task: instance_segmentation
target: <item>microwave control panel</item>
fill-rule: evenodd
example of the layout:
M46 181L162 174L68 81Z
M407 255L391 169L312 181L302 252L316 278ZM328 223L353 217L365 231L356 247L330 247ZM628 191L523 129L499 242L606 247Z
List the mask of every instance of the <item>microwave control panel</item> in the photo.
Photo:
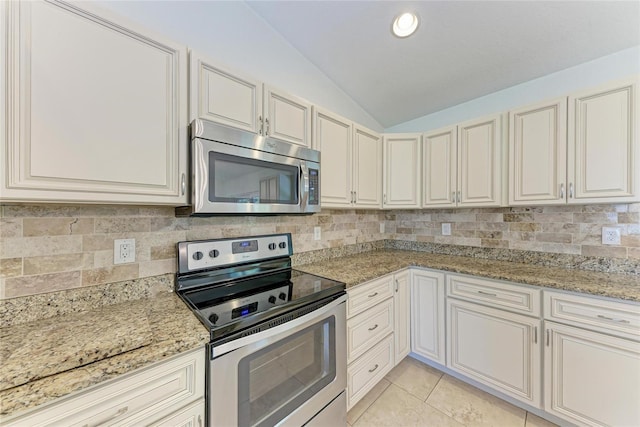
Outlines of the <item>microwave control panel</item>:
M308 204L313 205L318 205L319 203L318 191L319 185L319 170L309 168L309 189Z

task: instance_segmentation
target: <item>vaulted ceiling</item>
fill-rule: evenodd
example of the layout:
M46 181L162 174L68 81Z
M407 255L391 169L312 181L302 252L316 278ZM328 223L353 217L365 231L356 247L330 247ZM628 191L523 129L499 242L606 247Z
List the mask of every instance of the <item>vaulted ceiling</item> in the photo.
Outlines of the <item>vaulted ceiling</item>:
M640 1L423 1L417 2L395 1L247 1L248 5L282 36L386 128L515 85L640 44ZM414 36L403 39L395 38L390 31L393 18L403 11L415 11L422 21Z

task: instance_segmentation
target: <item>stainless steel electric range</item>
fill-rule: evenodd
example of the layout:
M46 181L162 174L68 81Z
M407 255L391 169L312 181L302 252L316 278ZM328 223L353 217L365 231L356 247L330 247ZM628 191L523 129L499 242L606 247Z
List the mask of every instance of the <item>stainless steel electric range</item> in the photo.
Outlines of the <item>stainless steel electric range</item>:
M344 283L291 269L292 242L291 234L283 234L238 238L179 242L178 247L178 268L175 290L210 332L211 338L206 350L209 360L207 374L207 420L209 426L346 425L346 292Z

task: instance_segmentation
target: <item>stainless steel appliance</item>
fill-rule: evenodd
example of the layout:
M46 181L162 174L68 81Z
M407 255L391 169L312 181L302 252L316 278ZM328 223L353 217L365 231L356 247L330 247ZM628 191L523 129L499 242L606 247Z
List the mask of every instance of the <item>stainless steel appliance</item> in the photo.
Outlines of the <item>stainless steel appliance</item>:
M275 139L228 127L204 120L198 119L191 123L190 165L191 169L191 206L176 208L176 214L180 216L222 214L311 214L320 210L320 152Z
M346 426L346 292L344 283L301 272L291 268L291 234L272 235L243 238L178 242L178 272L176 276L176 291L211 333L211 340L207 347L208 358L207 383L208 426L270 426L279 425L302 426Z

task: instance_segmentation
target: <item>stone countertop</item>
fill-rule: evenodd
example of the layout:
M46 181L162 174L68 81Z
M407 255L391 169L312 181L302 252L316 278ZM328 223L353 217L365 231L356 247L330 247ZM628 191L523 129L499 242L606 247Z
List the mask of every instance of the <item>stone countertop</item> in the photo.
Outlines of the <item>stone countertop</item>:
M345 282L348 288L410 266L427 268L472 275L518 283L576 292L631 301L640 302L640 275L607 273L536 265L504 261L403 250L383 249L294 267L299 270L340 281Z
M202 346L209 341L209 333L175 293L164 292L151 298L140 299L106 306L87 312L61 315L38 321L0 328L0 415L5 416L23 411L162 360L173 355Z

